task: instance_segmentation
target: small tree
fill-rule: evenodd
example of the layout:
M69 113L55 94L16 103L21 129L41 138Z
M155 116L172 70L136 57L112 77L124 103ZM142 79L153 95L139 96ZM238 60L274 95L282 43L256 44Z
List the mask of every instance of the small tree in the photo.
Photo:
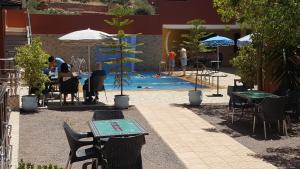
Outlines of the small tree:
M143 52L132 49L136 47L143 45L143 43L133 44L131 44L125 41L125 37L135 36L139 34L133 34L129 35L125 33L124 28L130 24L133 23L133 20L125 18L122 18L129 14L130 10L127 9L129 8L124 7L120 7L116 9L113 11L115 17L110 20L105 20L106 23L116 28L117 32L116 37L118 38L118 42L116 43L107 43L105 46L109 48L113 48L113 50L103 52L109 54L118 54L121 56L119 57L111 60L104 63L110 64L114 64L118 65L112 70L115 72L115 78L114 85L121 88L121 97L123 94L123 85L129 83L129 74L128 68L123 64L130 63L135 63L140 62L143 60L136 58L129 57L126 55L131 54L140 54Z
M32 42L31 44L27 44L16 49L16 63L17 67L24 70L24 74L22 74L22 78L26 84L27 85L29 86L29 94L35 94L40 95L44 89L45 88L45 84L48 80L48 78L42 71L46 66L47 60L49 56L50 55L46 54L42 48L42 44L40 40L40 38L33 38Z
M201 52L203 52L207 51L207 50L206 46L201 43L200 39L206 36L207 36L205 31L204 33L204 27L203 29L202 24L204 24L204 21L199 19L196 19L189 21L186 23L192 25L192 29L190 29L188 34L183 34L182 36L183 40L180 46L184 47L187 49L190 58L194 58L194 59L196 62L196 68L195 87L195 92L197 89L197 77L199 69L198 59Z

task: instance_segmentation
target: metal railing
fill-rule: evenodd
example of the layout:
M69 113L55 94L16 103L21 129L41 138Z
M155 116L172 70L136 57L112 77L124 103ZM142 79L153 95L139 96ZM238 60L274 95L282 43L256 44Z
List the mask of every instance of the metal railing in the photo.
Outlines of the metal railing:
M0 85L0 143L1 141L0 150L0 169L9 169L11 168L12 158L12 150L13 148L10 142L11 140L11 135L12 127L9 123L10 112L7 105L7 101L8 95L7 88L6 84L2 84L4 85Z

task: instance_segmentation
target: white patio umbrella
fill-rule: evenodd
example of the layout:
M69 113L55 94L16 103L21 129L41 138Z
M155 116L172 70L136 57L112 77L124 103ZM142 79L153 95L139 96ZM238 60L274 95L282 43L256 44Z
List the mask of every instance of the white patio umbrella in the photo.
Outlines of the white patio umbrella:
M90 50L91 46L101 43L105 41L112 41L116 39L111 35L107 33L101 31L93 30L89 28L85 30L74 31L58 38L60 40L72 45L76 45L80 44L88 47L88 69L89 73L91 72L90 63L91 58L90 57ZM90 91L90 85L89 86L88 90ZM90 80L89 83L90 84Z
M237 42L237 46L241 47L246 45L250 43L252 43L252 37L251 39L252 34L248 34L250 35L247 35L243 37L238 39Z

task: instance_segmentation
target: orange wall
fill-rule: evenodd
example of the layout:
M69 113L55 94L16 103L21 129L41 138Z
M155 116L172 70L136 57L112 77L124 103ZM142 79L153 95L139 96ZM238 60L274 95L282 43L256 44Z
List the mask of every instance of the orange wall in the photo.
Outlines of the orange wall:
M155 0L155 6L158 10L159 15L149 16L131 16L131 18L135 20L135 23L133 24L127 29L128 33L140 33L154 35L162 35L162 24L185 24L189 20L193 19L198 18L205 20L207 24L222 24L218 15L216 11L213 7L212 0L189 0L183 1L159 0ZM107 15L97 14L71 15L49 15L33 14L31 16L32 32L35 34L64 34L76 30L90 28L99 30L111 33L116 32L102 20L112 17ZM27 17L23 10L8 10L8 14L7 23L9 27L25 27L27 20L26 22Z
M215 9L213 8L213 4L212 0L190 0L182 1L162 0L156 0L156 2L155 2L158 7L158 13L159 13L161 17L162 23L167 24L184 24L188 21L193 19L198 18L202 19L206 21L206 24L219 24L221 23L220 18L217 13Z
M6 19L6 23L8 27L24 27L22 28L26 27L27 20L27 16L25 15L27 15L25 10L16 10L10 9L5 11L7 11Z
M89 28L103 31L109 33L114 33L117 31L103 21L106 19L110 19L112 16L91 14L83 15L49 15L35 14L31 16L31 20L32 32L35 34L63 34L68 33L72 31ZM133 16L129 18L134 19L134 23L129 26L126 30L127 33L133 33L154 34L161 34L161 29L158 16Z

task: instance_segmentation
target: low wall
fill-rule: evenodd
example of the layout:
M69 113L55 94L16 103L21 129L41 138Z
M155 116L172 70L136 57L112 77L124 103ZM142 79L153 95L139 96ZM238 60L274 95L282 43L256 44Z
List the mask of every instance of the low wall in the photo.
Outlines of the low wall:
M143 35L137 37L137 43L141 42L145 43L145 45L137 48L140 50L144 52L145 53L139 56L138 57L144 61L135 65L135 70L140 71L156 71L158 70L158 66L161 59L161 55L162 51L161 46L162 40L160 35ZM82 46L79 44L75 46L69 46L65 44L64 44L58 40L58 36L59 37L63 35L53 34L37 34L33 36L38 36L41 38L43 45L44 50L50 55L59 56L65 59L67 63L71 63L71 56L78 57L83 57L87 62L88 58L87 57L88 53L87 48L86 46ZM92 47L91 50L91 63L95 63L96 47Z

